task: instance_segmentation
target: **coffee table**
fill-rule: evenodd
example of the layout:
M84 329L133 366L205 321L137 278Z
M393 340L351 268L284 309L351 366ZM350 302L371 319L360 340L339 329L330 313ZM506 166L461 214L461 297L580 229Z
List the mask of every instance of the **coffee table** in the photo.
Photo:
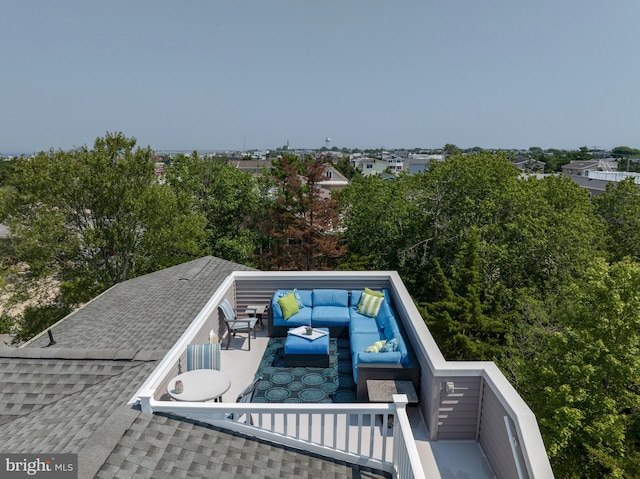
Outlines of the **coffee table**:
M180 374L171 380L168 385L168 392L171 397L179 401L203 402L212 400L217 401L221 401L224 393L230 388L231 382L228 376L218 370L210 369L196 369ZM175 390L175 383L179 380L183 381L183 392L178 394Z

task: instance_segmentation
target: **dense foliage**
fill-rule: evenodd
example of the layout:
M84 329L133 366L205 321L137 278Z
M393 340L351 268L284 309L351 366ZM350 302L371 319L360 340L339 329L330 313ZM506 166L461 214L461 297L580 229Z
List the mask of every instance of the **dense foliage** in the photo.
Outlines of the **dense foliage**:
M269 244L261 259L266 266L272 269L288 269L311 270L325 269L334 264L336 259L344 254L344 248L340 246L337 231L339 224L338 210L334 199L323 193L320 183L325 177L325 161L321 158L298 158L292 155L284 155L281 159L275 160L272 174L273 186L271 192L274 199L269 210L269 218L263 225L269 237Z
M120 281L204 254L269 269L327 269L398 270L447 359L494 360L536 413L557 478L639 477L640 469L640 191L632 181L620 182L595 199L568 177L523 178L507 155L474 149L467 155L454 145L446 146L447 161L433 164L430 171L385 181L380 177L353 176L351 184L339 194L328 195L319 187L325 175L326 159L284 155L274 161L274 168L257 176L241 172L234 166L193 155L179 155L166 164L163 179L154 174L154 154L148 149L134 149L135 140L111 134L96 140L95 148L43 153L11 165L9 187L0 189L0 219L10 224L12 242L0 269L6 275L15 262L27 263L30 277L53 276L62 281L62 295L19 319L24 339L63 314L68 307ZM594 158L586 148L576 152L546 151L531 147L531 157L545 162L548 171L556 171L568 161ZM345 161L339 168L351 174Z
M103 138L98 138L92 149L84 147L69 151L50 151L19 162L16 166L12 207L7 215L16 256L30 265L30 275L39 276L57 274L62 282L63 303L70 304L86 301L112 285L132 277L185 261L202 254L201 241L205 219L191 211L189 201L169 186L160 183L155 173L155 157L150 149L134 149L136 140L120 134L108 134Z

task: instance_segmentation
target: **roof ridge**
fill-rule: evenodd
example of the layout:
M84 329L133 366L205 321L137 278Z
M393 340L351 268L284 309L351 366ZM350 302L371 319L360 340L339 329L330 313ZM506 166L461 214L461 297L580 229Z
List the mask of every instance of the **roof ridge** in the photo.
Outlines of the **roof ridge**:
M165 355L167 351L161 350L154 351L123 349L98 349L94 348L88 349L56 348L22 348L0 347L0 358L37 359L83 360L112 360L117 361L121 360L132 361L156 361L162 359Z
M212 257L208 256L203 257L197 260L193 261L193 265L188 268L184 273L180 275L179 280L183 280L190 281L194 279L212 260Z

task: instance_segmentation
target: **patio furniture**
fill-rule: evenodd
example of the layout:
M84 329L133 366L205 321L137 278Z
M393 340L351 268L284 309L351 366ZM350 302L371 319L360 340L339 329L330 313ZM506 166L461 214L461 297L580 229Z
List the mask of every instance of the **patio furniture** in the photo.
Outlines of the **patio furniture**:
M418 397L415 389L411 381L395 380L367 380L366 383L369 402L385 403L389 403L393 402L393 395L398 394L405 394L409 404L414 404L418 402ZM393 427L393 415L389 415L387 425L389 428Z
M225 350L229 348L231 337L236 335L236 333L248 333L248 349L251 350L250 342L252 333L255 340L255 327L258 320L254 315L246 319L238 319L236 312L227 299L224 299L218 307L222 311L225 318L225 322L228 332Z
M187 345L187 371L198 369L211 369L220 370L220 343L216 342L215 343L197 344L191 344Z
M259 376L255 377L251 384L244 389L238 396L235 403L249 403L252 401L253 395L260 380L262 380L262 375L257 375ZM244 414L243 412L236 417L232 413L231 419L235 420L239 420ZM249 424L253 425L253 423L250 413L248 416Z
M228 376L220 371L213 369L195 369L181 374L177 376L170 381L167 389L170 396L179 401L203 402L212 400L218 402L222 401L222 395L230 388L231 382ZM175 386L177 381L181 381L183 386L183 392L177 392Z
M328 333L314 339L310 339L298 334L292 333L288 334L285 343L285 365L288 367L294 367L299 366L327 368L329 365L329 339L330 337L328 328L314 328L314 331L318 331Z
M264 316L268 309L268 305L249 304L251 305L247 305L246 312L253 312L253 315L257 318L256 329L262 331L264 328L264 324L263 322Z

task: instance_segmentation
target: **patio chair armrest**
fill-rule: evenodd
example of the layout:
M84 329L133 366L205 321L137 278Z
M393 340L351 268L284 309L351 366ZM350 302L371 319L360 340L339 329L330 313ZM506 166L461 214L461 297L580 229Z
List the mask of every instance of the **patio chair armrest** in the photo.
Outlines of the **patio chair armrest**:
M242 327L245 327L250 328L251 326L251 322L255 320L257 318L249 317L251 318L244 319L240 319L228 320L226 321L229 325L234 326L238 324Z

